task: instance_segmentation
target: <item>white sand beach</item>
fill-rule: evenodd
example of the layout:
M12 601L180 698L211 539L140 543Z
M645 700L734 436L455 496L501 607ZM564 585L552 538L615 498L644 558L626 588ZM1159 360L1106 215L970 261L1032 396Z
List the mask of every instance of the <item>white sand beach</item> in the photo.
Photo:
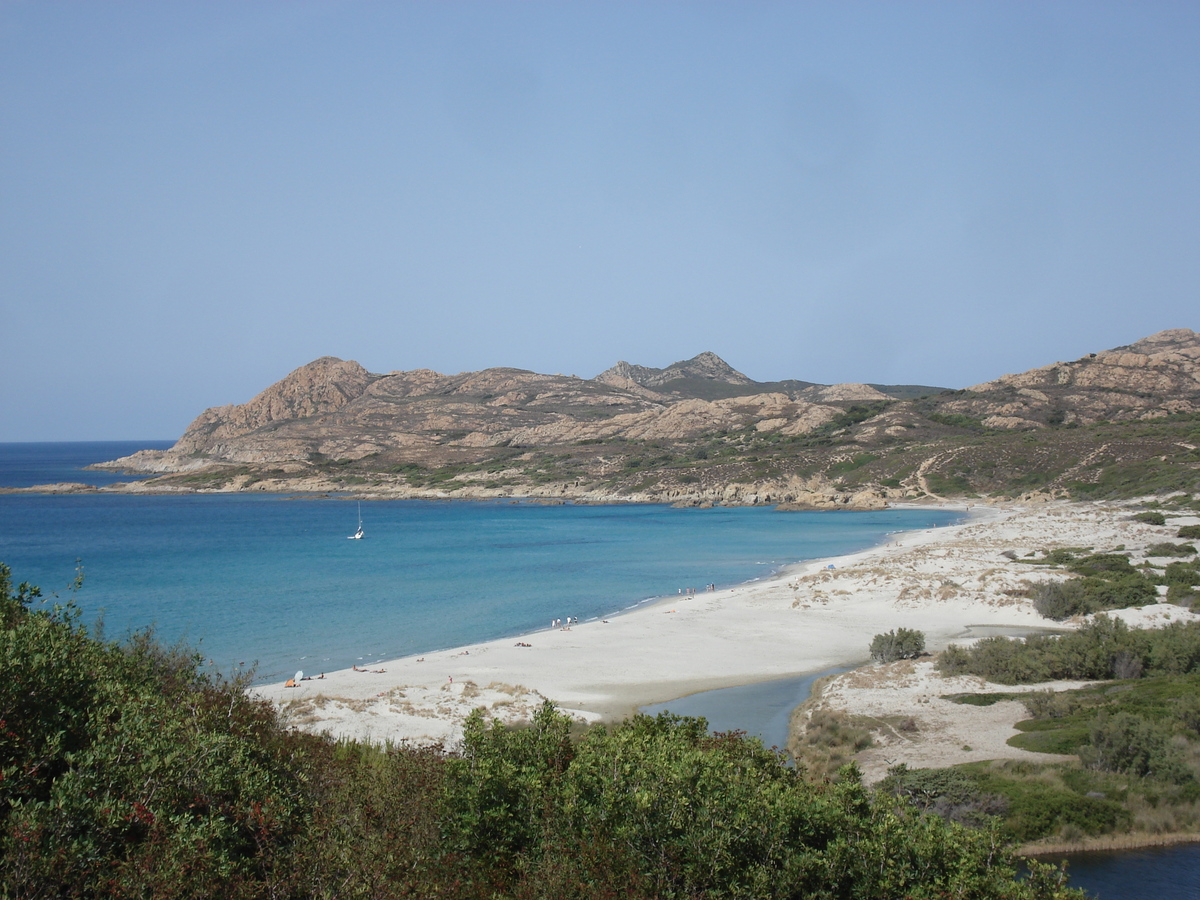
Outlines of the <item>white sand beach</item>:
M461 720L475 707L509 724L523 721L547 698L584 723L624 718L640 706L707 690L823 671L839 665L866 663L872 635L899 627L923 630L930 651L988 634L1053 626L1016 593L1031 582L1054 576L1051 571L1019 561L1027 553L1064 546L1133 550L1173 537L1179 525L1200 522L1195 516L1169 519L1167 528L1136 523L1127 504L1055 503L971 507L965 524L895 535L888 544L843 557L797 564L773 578L724 590L665 599L602 622L589 622L510 638L376 664L374 670L341 670L288 687L278 683L254 689L286 710L297 727L371 741L454 742L461 736ZM1194 616L1180 607L1163 603L1122 614L1134 624L1155 624ZM909 705L930 692L925 668ZM1004 740L959 742L990 751ZM875 705L893 701L871 697Z

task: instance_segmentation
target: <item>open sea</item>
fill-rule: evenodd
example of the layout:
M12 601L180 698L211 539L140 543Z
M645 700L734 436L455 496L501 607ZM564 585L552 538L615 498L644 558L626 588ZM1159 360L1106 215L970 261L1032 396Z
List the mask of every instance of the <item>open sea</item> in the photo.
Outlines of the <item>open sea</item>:
M229 494L175 496L0 494L0 561L10 565L14 579L39 584L51 602L75 599L89 623L101 622L109 639L151 626L165 642L185 641L224 670L255 665L258 680L278 680L298 670L330 670L547 628L553 617L605 618L688 587L727 586L768 576L787 564L851 552L882 542L893 532L944 526L960 519L956 512L912 510L783 513L764 508L677 509L660 505L583 506L512 502L374 501L360 504L366 539L346 540L358 524L359 504L351 498ZM1072 857L1074 881L1105 900L1200 898L1200 848L1187 846L1153 851ZM83 466L147 448L166 448L171 441L0 444L0 486L19 487L66 481L101 485L130 477L82 470ZM666 705L678 713L716 715L722 728L745 728L738 711L762 706L764 723L801 700L811 678L797 681ZM79 565L84 575L84 588L73 596L68 589Z

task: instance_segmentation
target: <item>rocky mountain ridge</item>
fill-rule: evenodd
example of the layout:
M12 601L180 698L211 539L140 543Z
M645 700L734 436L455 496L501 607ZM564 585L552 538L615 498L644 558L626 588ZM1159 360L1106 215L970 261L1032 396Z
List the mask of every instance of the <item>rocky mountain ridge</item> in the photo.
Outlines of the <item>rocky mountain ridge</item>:
M372 374L356 363L327 356L301 367L245 403L206 409L168 451L144 451L108 465L114 469L196 476L193 483L232 488L251 484L260 489L370 489L415 496L546 496L600 499L670 499L682 502L762 502L764 497L808 504L820 491L836 493L847 481L837 468L856 458L955 439L1050 431L1200 413L1200 336L1186 328L1158 333L1130 345L996 379L965 390L938 390L909 400L901 390L863 384L823 385L799 381L757 383L710 352L659 369L621 362L591 380L504 367L449 376L424 369ZM883 477L866 487L882 500L933 493L927 475L938 470L925 459L903 478Z
M734 369L714 353L706 351L688 360L676 362L663 369L635 365L622 361L595 377L595 381L624 388L630 383L649 389L660 388L678 380L703 379L734 385L754 385L753 380Z

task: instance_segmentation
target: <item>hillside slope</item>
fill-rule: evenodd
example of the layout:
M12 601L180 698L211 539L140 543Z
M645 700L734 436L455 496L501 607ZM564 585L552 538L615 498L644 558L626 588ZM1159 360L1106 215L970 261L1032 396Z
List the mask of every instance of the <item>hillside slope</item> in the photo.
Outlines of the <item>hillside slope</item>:
M1141 485L1154 489L1197 489L1200 401L1200 334L1177 328L1113 349L1003 377L963 390L933 390L921 397L913 386L753 381L710 352L658 369L621 362L591 380L502 367L449 376L423 369L372 375L356 363L325 357L303 366L244 404L212 408L201 414L170 451L144 451L109 466L173 475L173 486L271 490L359 490L406 496L533 496L585 499L651 499L685 503L754 502L869 506L900 498L1042 491L1054 495L1120 493Z

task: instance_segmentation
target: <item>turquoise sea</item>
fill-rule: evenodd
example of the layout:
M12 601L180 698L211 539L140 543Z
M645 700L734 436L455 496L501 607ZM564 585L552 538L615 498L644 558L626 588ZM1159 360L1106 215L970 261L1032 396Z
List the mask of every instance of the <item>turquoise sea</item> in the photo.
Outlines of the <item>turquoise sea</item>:
M531 502L381 501L361 503L366 539L346 540L358 524L359 504L350 498L230 494L147 496L112 494L0 495L0 556L16 577L63 594L80 560L86 581L76 600L92 622L101 617L108 637L153 625L165 641L186 639L220 667L256 664L260 680L277 680L299 669L328 670L546 628L553 618L610 616L654 598L710 583L725 586L767 576L789 562L847 553L883 540L891 532L944 525L959 518L953 512L915 511L781 513L767 508L676 509L661 505L545 505ZM82 471L80 466L126 453L145 444L0 444L0 486L62 481L113 480L113 475Z
M14 578L35 583L65 600L79 560L86 582L75 598L89 621L102 619L107 637L153 625L165 641L186 640L224 669L257 663L258 678L274 681L299 669L331 669L545 628L552 618L608 616L687 587L722 586L765 577L788 563L850 552L883 541L890 532L947 525L958 515L939 511L781 513L768 509L674 509L663 506L547 506L533 503L382 501L361 504L367 539L347 541L358 521L358 503L348 498L229 495L156 495L0 495L0 561L12 567ZM1177 900L1200 897L1200 846L1071 857L1073 881L1104 900ZM82 471L82 466L146 448L170 446L169 442L0 444L0 486L25 486L64 481L105 485L128 477ZM782 711L802 699L810 678L709 694L666 705L679 713L713 715L722 728L771 729Z

